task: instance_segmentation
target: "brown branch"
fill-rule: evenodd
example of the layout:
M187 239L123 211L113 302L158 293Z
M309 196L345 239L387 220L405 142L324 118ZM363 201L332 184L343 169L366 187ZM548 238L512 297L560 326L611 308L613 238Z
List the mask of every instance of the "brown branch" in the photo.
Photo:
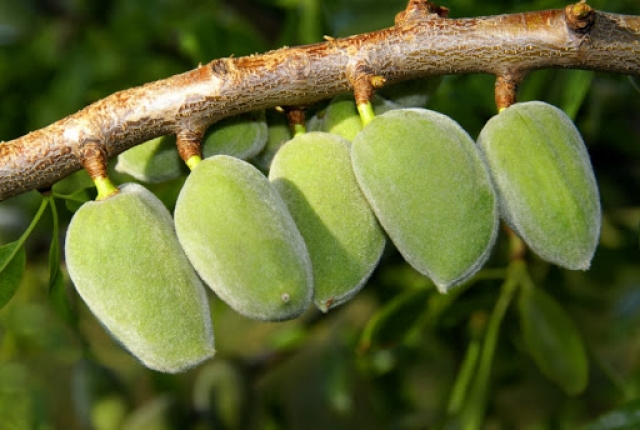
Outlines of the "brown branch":
M545 68L573 68L640 75L640 17L613 14L595 11L582 1L564 9L465 19L447 19L447 10L424 0L410 0L406 10L398 14L393 27L373 32L306 46L286 48L248 57L218 59L191 71L114 94L46 127L0 145L0 201L31 190L42 190L85 166L91 166L93 176L104 174L99 159L109 159L137 144L162 135L177 134L180 153L184 158L198 152L199 140L208 126L222 118L248 111L279 106L305 106L349 90L355 92L356 100L367 100L376 86L431 75L485 73L497 76L496 99L499 108L513 103L515 87L529 71Z

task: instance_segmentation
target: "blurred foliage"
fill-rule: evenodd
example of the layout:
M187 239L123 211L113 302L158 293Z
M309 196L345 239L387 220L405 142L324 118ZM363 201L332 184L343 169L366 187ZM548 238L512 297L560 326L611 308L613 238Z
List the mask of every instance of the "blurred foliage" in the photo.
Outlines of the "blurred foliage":
M589 272L567 272L529 255L527 274L507 275L508 241L503 236L489 264L473 281L442 297L428 280L408 267L391 248L363 291L349 303L324 316L313 310L298 320L275 324L253 322L236 314L218 300L212 300L217 358L181 375L169 376L147 370L111 340L75 293L66 273L57 271L55 251L49 265L49 251L62 243L64 231L52 228L56 217L64 228L77 204L49 203L57 211L45 210L26 242L26 262L9 245L0 249L1 265L10 264L12 275L26 267L18 292L0 312L0 429L161 429L168 428L353 429L483 428L488 429L574 429L593 421L592 429L636 428L640 382L640 260L638 237L640 214L640 97L628 77L575 71L544 70L530 74L520 91L520 100L544 99L565 109L574 118L588 145L601 191L604 214L601 244ZM393 25L394 15L405 7L405 0L192 0L113 0L3 0L0 4L0 137L6 141L55 121L115 91L184 71L217 57L249 54L283 46L321 41L323 35L343 36ZM474 137L494 113L492 76L446 76L428 107L452 116ZM0 204L0 244L16 243L44 202L35 192ZM566 6L557 0L447 1L452 17L486 15ZM562 338L548 340L534 330L536 326L564 325L564 339L581 337L586 351L589 379L566 380L556 366L570 366L580 347L565 351ZM81 172L57 185L56 192L85 200L90 182ZM614 12L640 15L638 0L589 0L593 7ZM504 277L541 289L534 313ZM182 179L149 187L171 208ZM552 354L545 363L536 347L538 343ZM10 277L0 279L0 286L15 283Z

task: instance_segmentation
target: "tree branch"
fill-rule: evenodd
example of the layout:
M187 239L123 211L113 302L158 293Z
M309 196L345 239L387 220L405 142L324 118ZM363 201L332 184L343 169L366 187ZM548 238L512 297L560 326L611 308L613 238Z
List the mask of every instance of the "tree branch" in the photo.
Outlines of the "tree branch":
M253 110L282 106L303 106L352 90L358 103L368 100L377 86L431 75L482 73L496 75L496 103L500 109L515 102L515 88L529 71L545 68L571 68L640 75L640 17L606 13L593 10L583 0L564 9L465 19L448 19L446 9L425 0L410 0L406 10L398 14L393 27L373 32L306 46L286 48L246 57L218 59L191 71L114 94L46 127L0 145L0 201L31 190L44 190L84 166L93 178L105 176L105 162L135 145L162 135L176 134L179 153L185 159L199 152L199 142L208 127L222 118Z

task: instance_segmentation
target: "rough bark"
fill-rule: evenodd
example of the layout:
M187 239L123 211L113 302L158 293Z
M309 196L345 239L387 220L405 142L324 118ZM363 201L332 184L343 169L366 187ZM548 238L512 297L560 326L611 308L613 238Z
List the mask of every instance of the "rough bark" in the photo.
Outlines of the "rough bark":
M640 75L640 17L594 11L583 0L564 9L464 19L448 19L446 9L425 0L410 0L406 10L398 14L393 27L373 32L300 47L289 47L253 56L218 59L191 71L113 94L57 122L19 138L0 144L0 201L31 190L47 190L52 184L84 167L93 178L106 176L106 161L137 144L162 135L175 134L181 156L185 159L199 152L200 139L209 126L222 118L253 110L282 106L305 106L349 90L354 92L357 103L368 100L377 86L432 75L482 73L496 75L496 102L499 108L514 103L516 86L529 71L545 68L571 68Z

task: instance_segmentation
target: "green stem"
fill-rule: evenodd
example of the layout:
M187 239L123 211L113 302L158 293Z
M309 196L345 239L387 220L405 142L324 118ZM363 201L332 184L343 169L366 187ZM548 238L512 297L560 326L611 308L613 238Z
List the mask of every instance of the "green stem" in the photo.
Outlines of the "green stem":
M305 124L294 124L292 127L293 138L294 137L306 133L306 128Z
M118 188L112 183L108 177L104 176L100 177L97 177L93 179L94 184L97 190L97 195L96 200L103 200L119 192Z
M448 416L455 416L460 413L467 397L466 394L470 391L470 387L474 377L481 351L482 341L482 335L484 331L486 322L484 318L472 316L472 319L470 323L471 341L469 345L450 396L447 412Z
M47 199L51 210L52 218L52 238L49 255L49 272L50 276L49 281L49 287L50 291L54 283L60 272L60 257L59 234L59 218L54 196L50 195Z
M526 271L526 267L523 261L517 260L510 263L508 276L502 286L500 296L490 317L479 361L477 375L467 402L468 408L462 412L461 421L461 430L476 430L481 428L485 413L492 364L498 339L501 324L512 299Z
M361 119L362 125L365 126L373 120L375 116L375 113L372 105L370 101L357 105L357 109Z
M202 157L198 155L193 155L195 156L192 156L185 162L188 167L191 171L194 170L197 165L202 161Z
M37 212L27 229L20 237L17 242L18 244L14 253L22 246L33 231L43 214L48 204L48 199L43 199Z

